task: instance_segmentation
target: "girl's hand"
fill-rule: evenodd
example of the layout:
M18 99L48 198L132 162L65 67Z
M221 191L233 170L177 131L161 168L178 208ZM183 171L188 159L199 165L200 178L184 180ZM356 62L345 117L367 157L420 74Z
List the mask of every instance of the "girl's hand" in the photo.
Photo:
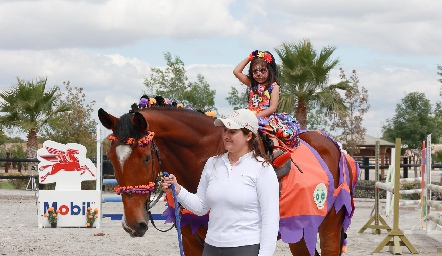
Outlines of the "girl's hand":
M178 195L181 189L181 185L179 185L177 181L175 176L172 174L170 174L169 177L163 177L162 180L162 190L165 192L172 192L172 190L170 186L172 184L174 184L176 193Z

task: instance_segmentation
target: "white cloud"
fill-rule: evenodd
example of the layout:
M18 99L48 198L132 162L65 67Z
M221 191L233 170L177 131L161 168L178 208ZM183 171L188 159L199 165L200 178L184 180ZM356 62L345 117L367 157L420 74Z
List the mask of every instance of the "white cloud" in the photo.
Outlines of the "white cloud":
M148 39L160 37L170 37L178 40L200 38L208 36L219 36L223 37L236 35L244 31L244 25L231 16L228 9L232 1L219 1L185 0L180 1L166 0L162 1L146 0L122 1L117 0L107 1L13 1L5 3L0 3L0 28L3 36L0 42L0 47L4 49L38 49L84 47L111 47L127 45L143 39Z
M371 108L365 117L365 123L369 135L380 136L381 123L394 115L395 106L405 94L416 91L424 92L433 104L440 99L436 65L442 63L442 34L438 32L442 26L442 1L423 0L357 1L340 0L334 1L317 0L312 1L280 0L235 1L231 0L215 1L194 0L172 1L135 0L131 1L107 0L94 1L50 0L28 1L0 1L0 28L2 35L0 42L0 90L16 84L16 77L26 80L48 77L48 86L62 85L63 81L70 80L72 86L83 87L89 101L95 100L97 109L102 107L111 114L118 116L128 111L132 103L137 102L145 87L142 82L150 73L150 66L162 62L151 56L168 51L173 55L187 54L182 60L187 64L186 69L190 80L194 81L198 73L202 74L216 92L215 102L220 114L228 114L232 109L225 100L231 87L243 88L232 74L233 67L251 51L255 49L272 50L284 42L298 42L304 38L310 39L317 51L328 45L339 47L334 57L339 57L341 65L347 72L356 68L362 85L369 90Z

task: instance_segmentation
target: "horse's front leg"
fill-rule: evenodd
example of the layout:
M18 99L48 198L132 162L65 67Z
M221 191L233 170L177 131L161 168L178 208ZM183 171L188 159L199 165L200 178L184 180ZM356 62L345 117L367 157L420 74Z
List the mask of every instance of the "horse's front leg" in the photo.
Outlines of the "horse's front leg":
M190 224L188 224L181 228L184 254L186 255L190 255L201 256L203 251L204 245L204 241L207 231L207 229L203 226L201 226L195 234L192 234L192 232Z

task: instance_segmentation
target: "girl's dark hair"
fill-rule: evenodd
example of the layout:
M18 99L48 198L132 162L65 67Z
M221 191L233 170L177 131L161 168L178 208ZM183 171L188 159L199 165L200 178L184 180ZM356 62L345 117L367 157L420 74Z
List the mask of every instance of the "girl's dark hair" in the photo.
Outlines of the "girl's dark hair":
M277 78L278 80L278 72L277 67L274 56L269 52L268 51L264 51L265 54L269 54L270 55L272 59L270 63L266 62L263 58L258 57L254 57L252 61L250 63L249 68L248 75L251 81L251 87L252 89L256 88L258 84L256 80L253 78L253 74L252 67L256 62L258 62L266 64L266 66L269 72L269 74L266 85L267 88L270 87L273 82L277 82L278 84Z

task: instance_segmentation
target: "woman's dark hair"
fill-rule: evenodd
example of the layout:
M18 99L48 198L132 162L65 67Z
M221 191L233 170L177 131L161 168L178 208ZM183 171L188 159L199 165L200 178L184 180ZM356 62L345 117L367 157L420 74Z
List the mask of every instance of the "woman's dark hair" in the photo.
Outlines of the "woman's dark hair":
M251 138L248 142L249 148L253 151L253 155L256 160L259 161L258 158L258 157L262 157L264 159L263 164L266 163L270 164L270 161L268 156L266 155L262 142L261 142L256 134L252 132L252 140ZM248 135L251 131L245 128L241 128L241 132L242 131L244 135Z
M246 136L250 133L252 133L252 137L253 138L248 141L249 150L250 148L253 152L253 157L259 162L261 161L263 166L267 164L271 164L270 160L266 153L265 154L264 146L262 142L258 137L256 134L245 128L241 128L242 133ZM223 155L223 154L218 155L214 157L219 158ZM262 161L257 158L260 157L265 160Z
M265 54L269 54L271 57L271 62L269 63L264 60L264 58L256 57L250 62L249 68L248 75L251 81L251 88L253 89L257 88L258 82L253 78L253 74L252 67L256 62L259 62L265 64L269 72L269 75L267 81L266 87L268 88L273 82L277 82L278 76L278 72L277 67L274 56L269 52L268 51L264 51Z

